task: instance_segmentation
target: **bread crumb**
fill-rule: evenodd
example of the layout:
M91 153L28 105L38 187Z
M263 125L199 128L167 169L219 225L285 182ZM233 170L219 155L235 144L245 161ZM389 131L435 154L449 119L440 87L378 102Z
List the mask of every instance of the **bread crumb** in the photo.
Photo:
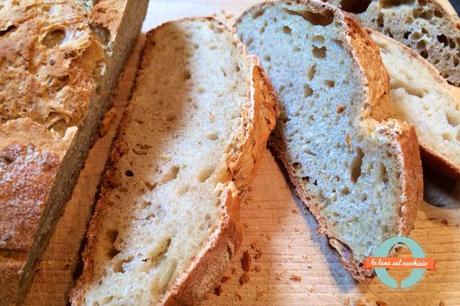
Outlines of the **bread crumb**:
M255 260L256 258L256 260L261 258L262 256L262 252L261 250L256 248L256 253L253 257Z
M252 259L247 250L246 250L241 257L241 265L242 269L246 272L249 272L251 267L251 263Z
M223 276L221 279L221 283L224 283L230 279L231 278L227 276Z
M337 106L336 112L338 113L342 113L345 109L345 106L341 105Z
M248 274L249 273L244 272L240 277L239 279L239 283L242 285L246 283L250 280L250 278Z
M445 306L446 305L444 301L440 301L439 304L439 306Z
M379 306L387 306L387 303L386 303L382 301L378 300L377 302L376 300L376 305Z
M222 288L220 284L218 287L214 288L214 293L216 296L220 296L222 292Z
M260 266L256 265L254 268L254 269L256 272L260 272L261 270Z
M290 279L291 280L296 282L300 282L302 281L302 277L299 275L295 274L291 274Z
M281 280L282 273L276 273L275 276L276 281L277 280Z
M296 209L292 209L292 213L297 214L298 214L298 210Z
M448 220L443 218L444 219L441 219L440 223L441 221L441 224L448 226L449 225L449 221Z

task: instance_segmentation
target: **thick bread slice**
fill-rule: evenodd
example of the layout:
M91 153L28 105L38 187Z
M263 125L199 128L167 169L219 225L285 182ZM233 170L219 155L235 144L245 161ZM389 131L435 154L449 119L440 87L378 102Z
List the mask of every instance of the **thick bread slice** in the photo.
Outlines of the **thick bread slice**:
M422 198L422 173L417 141L414 129L405 123L388 118L390 113L388 76L380 59L378 49L366 33L355 20L335 7L316 1L282 1L257 5L243 14L236 24L238 34L252 52L259 55L279 97L281 113L271 141L273 150L284 164L297 193L316 218L320 228L330 239L330 243L338 251L345 266L358 281L373 273L362 267L363 260L368 256L387 238L398 235L407 235L412 227L418 203Z
M21 303L30 284L36 264L44 250L63 207L70 195L102 117L110 101L110 93L118 78L125 60L137 38L147 8L147 0L101 0L93 5L93 1L18 1L6 0L0 4L0 218L0 306Z
M446 79L452 84L460 87L460 19L448 2L440 0L324 0L330 3L336 5L349 12L355 13L364 26L377 30L413 49L437 68Z
M238 220L239 198L250 182L256 161L265 148L268 137L275 124L277 109L272 91L255 59L249 56L234 34L214 19L196 18L167 23L148 33L133 96L114 147L111 162L88 234L88 244L84 253L84 270L71 297L72 305L172 305L195 304L215 285L241 242L241 230Z
M390 76L390 94L395 112L394 117L407 122L415 127L420 145L424 154L435 169L455 177L460 177L460 102L454 94L448 83L442 78L437 70L415 52L394 40L372 30L371 37L379 47L383 62Z

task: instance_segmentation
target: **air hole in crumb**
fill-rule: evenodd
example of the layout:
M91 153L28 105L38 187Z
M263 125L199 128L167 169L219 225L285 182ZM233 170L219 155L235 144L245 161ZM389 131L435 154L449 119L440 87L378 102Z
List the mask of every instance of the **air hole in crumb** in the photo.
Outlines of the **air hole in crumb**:
M305 177L301 177L302 182L307 183L309 182L310 177L308 176L303 176Z
M179 196L184 194L187 193L190 187L190 185L186 184L184 185L182 185L177 188L177 193Z
M146 272L157 265L157 264L163 260L171 244L172 240L171 238L164 238L158 243L156 247L148 252L147 252L146 256L148 257L143 260L145 263L143 269L144 272Z
M334 15L333 11L326 9L319 13L312 12L307 10L299 11L284 9L285 12L290 15L295 15L299 16L303 18L307 21L314 25L326 26L332 23L333 19L334 19Z
M448 124L452 126L452 127L456 127L456 126L460 125L460 113L458 113L446 112L446 117Z
M315 46L313 46L312 51L313 55L317 58L324 58L326 55L326 47L321 47L319 48Z
M385 27L384 26L384 17L383 13L379 13L377 19L377 25L381 28Z
M209 140L214 141L218 139L218 136L216 132L212 132L208 134L207 137Z
M312 96L313 92L312 88L307 84L305 84L304 87L304 97L308 97Z
M358 147L356 150L356 154L351 164L351 181L355 184L361 175L361 170L364 153L361 148Z
M442 136L443 139L447 141L452 141L452 136L448 133L443 133Z
M271 57L269 55L265 55L264 58L265 61L270 62L271 61Z
M445 46L448 46L449 45L449 41L447 37L443 34L437 36L437 40Z
M64 39L65 35L65 31L61 29L55 29L55 30L48 32L45 36L42 41L43 45L45 45L46 48L52 48L56 46L57 45L61 44Z
M6 35L6 34L14 32L17 28L16 26L12 25L8 26L5 30L1 30L0 33L0 37Z
M302 49L298 47L294 47L293 50L293 52L300 52L301 50Z
M125 271L123 266L128 263L132 261L133 257L131 256L127 257L129 258L122 259L118 261L118 262L113 265L113 271L117 273L124 273Z
M131 170L126 170L125 173L125 175L129 177L133 177L134 175L133 171Z
M367 194L363 194L361 195L361 199L363 202L367 201L368 197L368 195Z
M313 65L309 67L311 68L308 69L307 76L310 81L313 79L316 73L316 64Z
M301 168L301 164L297 162L296 162L292 164L293 168L297 170L300 170Z
M325 39L324 36L320 35L316 35L312 37L312 41L315 43L324 43Z
M198 172L197 178L199 182L203 183L212 175L215 170L215 168L210 166L203 169Z
M325 80L325 84L329 87L331 88L335 87L335 81L331 80Z
M94 306L99 306L100 304L105 305L103 304L107 304L111 302L112 302L113 298L113 296L107 296L103 297L100 301L100 303L96 302L96 305Z
M365 12L369 6L371 2L371 0L342 0L340 4L341 4L341 8L345 11L357 14Z
M342 194L346 195L350 194L350 192L349 188L345 187L346 188L343 188L341 192Z
M379 167L379 177L382 182L386 184L387 182L388 184L388 173L385 164L382 162L380 162Z
M412 33L408 31L406 32L405 32L403 36L405 38L403 39L408 39L410 34Z
M163 175L160 181L163 184L168 182L177 178L180 167L176 165L174 165Z
M420 54L423 58L427 59L428 57L428 51L426 50L422 50L424 51L420 52Z
M383 8L393 7L398 6L405 4L409 4L414 3L414 0L380 0L380 3Z
M292 29L288 26L283 26L282 31L284 31L282 32L286 34L290 34L292 33Z

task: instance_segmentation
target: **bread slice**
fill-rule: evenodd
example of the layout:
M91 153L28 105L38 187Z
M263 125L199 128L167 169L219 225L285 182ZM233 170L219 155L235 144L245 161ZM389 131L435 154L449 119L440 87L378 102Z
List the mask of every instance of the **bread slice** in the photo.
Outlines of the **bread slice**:
M93 1L14 1L6 0L0 6L0 222L0 305L21 303L32 280L33 274L63 207L70 196L100 121L109 104L111 91L117 80L129 51L136 41L147 8L147 0L105 0L93 5Z
M390 94L395 112L394 117L407 122L415 127L419 143L427 161L431 163L434 169L455 177L460 177L460 100L454 95L448 83L442 78L437 70L425 60L413 51L396 41L372 30L371 37L378 45L383 62L390 76Z
M195 304L216 284L241 242L242 234L238 219L239 198L251 181L255 163L266 146L268 137L275 124L277 109L274 97L255 58L248 56L243 46L232 33L220 23L211 18L195 18L166 23L148 33L133 96L114 147L111 162L96 210L89 229L88 244L84 253L84 270L71 297L72 305L103 305L110 304L155 305L159 304L172 305Z
M389 118L391 111L388 96L389 89L388 76L380 59L378 49L357 21L333 6L313 1L282 1L257 5L244 13L236 23L237 32L250 51L258 55L279 97L281 113L271 140L273 151L284 165L299 197L316 217L320 230L328 236L330 243L338 252L344 265L358 281L373 273L363 268L362 263L384 240L397 235L407 235L412 228L418 204L422 198L422 173L417 141L414 129L405 123Z
M364 26L377 30L413 49L437 68L446 79L452 84L460 86L460 36L460 19L448 2L440 0L324 0L327 2L337 5L346 11L355 13Z

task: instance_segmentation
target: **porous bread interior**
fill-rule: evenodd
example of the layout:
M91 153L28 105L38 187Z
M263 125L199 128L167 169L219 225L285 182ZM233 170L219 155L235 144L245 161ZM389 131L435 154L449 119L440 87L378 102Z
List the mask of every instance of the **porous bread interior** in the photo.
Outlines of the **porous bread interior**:
M391 96L396 118L407 122L415 127L420 144L439 154L444 158L460 169L460 102L453 94L447 83L438 76L434 68L429 67L424 60L410 53L396 42L374 32L372 38L380 48L381 57L390 76Z
M249 107L249 86L252 76L252 65L241 49L236 47L232 34L213 21L201 19L181 21L165 24L148 35L137 84L123 128L117 142L122 144L125 152L112 167L117 187L105 191L102 201L106 207L101 213L94 253L88 255L94 257L94 276L90 284L86 287L84 305L124 304L151 305L156 304L203 249L211 237L218 232L225 210L219 196L229 182L225 157L235 148L236 139L244 132L242 112Z
M448 81L456 86L460 86L460 46L460 21L457 16L452 15L434 0L326 0L330 3L356 14L364 26L377 30L415 50L437 68Z
M400 175L395 158L396 151L389 147L390 140L375 134L375 122L371 117L363 118L363 105L367 90L356 62L346 48L345 30L336 18L330 21L327 12L322 16L313 13L308 4L292 4L279 2L274 5L266 5L261 9L245 14L237 25L237 32L250 51L258 55L274 86L280 100L281 113L272 141L294 170L295 179L305 194L310 198L309 207L320 221L320 225L325 225L330 236L339 240L350 248L356 261L361 261L386 239L398 233L400 191Z

